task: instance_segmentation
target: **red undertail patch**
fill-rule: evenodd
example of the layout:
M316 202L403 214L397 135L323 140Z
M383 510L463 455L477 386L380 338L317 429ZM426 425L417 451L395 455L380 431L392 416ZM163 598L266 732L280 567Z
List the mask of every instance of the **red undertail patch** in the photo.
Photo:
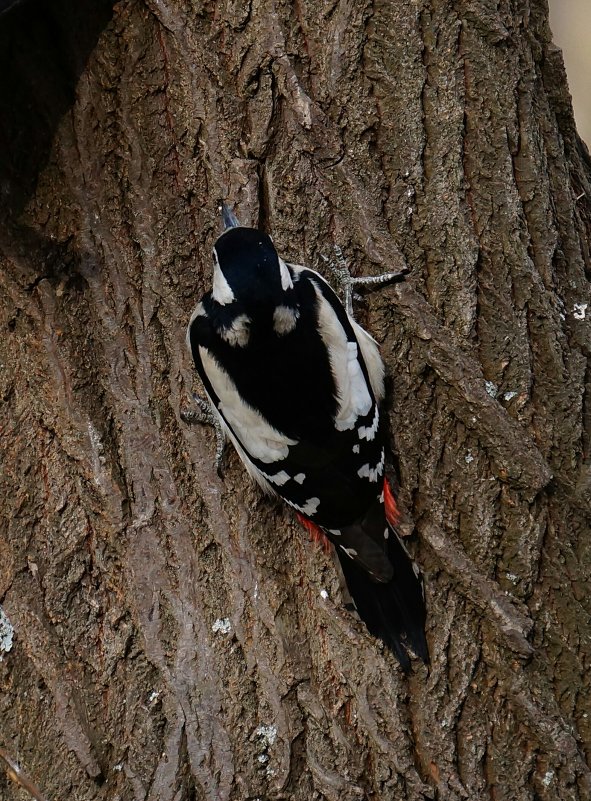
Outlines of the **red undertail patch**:
M387 478L384 478L383 490L384 496L385 515L388 522L394 529L397 526L401 518L401 514L389 484Z
M296 512L296 516L301 525L307 530L312 541L321 545L325 553L330 553L331 547L330 541L326 536L320 527L319 527L310 520L300 513Z

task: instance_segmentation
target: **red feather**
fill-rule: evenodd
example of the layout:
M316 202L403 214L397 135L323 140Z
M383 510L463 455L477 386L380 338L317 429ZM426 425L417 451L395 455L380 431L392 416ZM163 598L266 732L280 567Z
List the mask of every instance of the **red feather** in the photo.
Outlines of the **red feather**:
M384 478L384 483L383 487L385 511L386 518L389 523L394 529L400 521L401 517L401 514L389 484L387 478Z
M330 541L326 536L320 527L319 527L310 520L300 513L296 512L297 519L300 523L308 532L313 542L320 543L325 553L329 553L331 549L331 545Z

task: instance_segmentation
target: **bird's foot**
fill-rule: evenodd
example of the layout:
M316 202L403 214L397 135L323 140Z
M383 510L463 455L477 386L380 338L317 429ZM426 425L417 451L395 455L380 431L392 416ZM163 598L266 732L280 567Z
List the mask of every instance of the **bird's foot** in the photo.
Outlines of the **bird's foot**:
M353 317L353 301L361 299L359 294L354 291L354 287L366 287L375 288L403 280L409 270L408 266L397 272L390 272L375 276L357 277L352 277L350 273L341 249L338 245L334 246L336 262L331 261L326 257L322 257L331 271L342 293L346 310L349 316Z
M213 412L209 402L193 393L193 398L199 409L182 409L180 412L181 419L186 423L191 425L196 424L213 426L216 439L215 464L216 470L219 476L223 477L223 460L226 441L226 436L219 419Z

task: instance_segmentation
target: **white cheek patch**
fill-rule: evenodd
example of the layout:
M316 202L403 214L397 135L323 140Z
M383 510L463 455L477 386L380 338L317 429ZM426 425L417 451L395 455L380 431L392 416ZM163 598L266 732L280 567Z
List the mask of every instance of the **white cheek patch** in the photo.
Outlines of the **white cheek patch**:
M220 305L226 305L234 301L235 297L231 288L219 264L216 250L213 250L214 262L214 268L212 294L213 299Z
M296 326L299 315L298 310L282 305L275 307L273 318L273 326L276 333L281 336L291 332Z
M302 484L306 477L304 473L300 473L294 476L294 481L295 481L300 484Z
M250 326L251 320L245 313L237 316L229 327L218 329L219 336L232 346L244 347L248 344L250 333Z
M289 447L296 444L296 440L290 439L270 425L258 412L243 401L230 377L206 349L200 345L199 352L204 370L219 400L218 409L225 421L241 444L247 455L268 464L285 459L289 452Z

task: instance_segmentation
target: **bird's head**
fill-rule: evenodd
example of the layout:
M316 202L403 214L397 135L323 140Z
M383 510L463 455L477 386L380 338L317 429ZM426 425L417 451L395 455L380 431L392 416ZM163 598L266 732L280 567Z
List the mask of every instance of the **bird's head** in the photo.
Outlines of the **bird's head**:
M271 239L268 235L255 229L244 227L230 227L217 240L213 248L214 270L212 295L214 300L221 305L237 302L248 310L274 308L283 303L293 287L291 276L286 264L278 255Z

